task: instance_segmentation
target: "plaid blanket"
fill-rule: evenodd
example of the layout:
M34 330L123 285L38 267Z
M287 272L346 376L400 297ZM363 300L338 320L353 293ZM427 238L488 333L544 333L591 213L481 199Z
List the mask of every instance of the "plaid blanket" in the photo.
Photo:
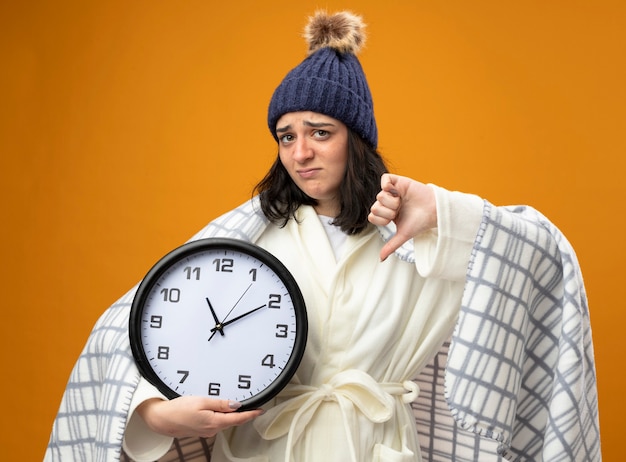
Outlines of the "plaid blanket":
M601 456L595 366L589 314L583 280L574 250L564 236L546 217L530 207L497 208L487 204L468 270L461 311L448 354L441 352L418 379L422 393L415 406L418 426L423 436L421 443L424 459L432 461L495 461L490 440L496 442L498 454L508 460L535 461L601 461ZM477 439L461 430L467 430L483 438ZM435 388L430 395L423 391ZM447 407L441 402L444 395Z

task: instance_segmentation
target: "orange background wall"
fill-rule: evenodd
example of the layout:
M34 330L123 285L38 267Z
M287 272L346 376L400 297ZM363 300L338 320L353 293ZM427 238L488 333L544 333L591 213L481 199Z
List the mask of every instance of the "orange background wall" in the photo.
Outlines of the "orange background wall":
M1 297L4 317L0 327L3 411L0 446L3 460L40 460L69 373L98 314L136 283L159 257L187 239L212 218L249 198L251 188L272 162L276 149L264 123L270 94L286 72L304 57L305 47L299 36L307 15L317 7L353 8L366 18L370 40L361 57L375 98L381 149L396 172L445 187L479 194L497 205L528 203L543 211L568 235L578 252L589 295L596 352L604 460L618 460L626 405L623 395L626 310L624 301L626 104L626 9L622 1L394 1L257 2L233 1L105 1L35 0L0 4L0 103Z

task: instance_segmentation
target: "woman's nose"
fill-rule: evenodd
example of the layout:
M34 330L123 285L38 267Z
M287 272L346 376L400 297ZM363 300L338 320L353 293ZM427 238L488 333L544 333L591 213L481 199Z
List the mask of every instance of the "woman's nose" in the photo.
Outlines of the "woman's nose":
M296 141L294 145L293 156L294 160L300 163L304 162L308 160L314 156L314 152L311 146L305 138L300 137Z

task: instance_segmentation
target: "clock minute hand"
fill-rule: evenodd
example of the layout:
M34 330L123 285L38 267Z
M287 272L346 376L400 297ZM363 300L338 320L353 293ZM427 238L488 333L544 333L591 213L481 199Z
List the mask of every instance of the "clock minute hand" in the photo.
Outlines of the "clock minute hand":
M217 331L221 331L226 326L251 314L267 306L267 304L264 304L260 306L251 310L232 319L224 322L211 329L211 332L215 333Z

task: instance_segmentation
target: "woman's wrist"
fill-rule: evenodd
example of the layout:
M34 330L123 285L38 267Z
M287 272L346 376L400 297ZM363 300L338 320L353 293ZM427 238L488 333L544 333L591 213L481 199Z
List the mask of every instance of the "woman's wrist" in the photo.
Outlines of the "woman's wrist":
M135 411L143 420L149 429L153 431L159 433L163 433L159 430L158 425L154 424L159 420L154 418L157 405L158 406L165 401L159 398L149 398L138 405Z

